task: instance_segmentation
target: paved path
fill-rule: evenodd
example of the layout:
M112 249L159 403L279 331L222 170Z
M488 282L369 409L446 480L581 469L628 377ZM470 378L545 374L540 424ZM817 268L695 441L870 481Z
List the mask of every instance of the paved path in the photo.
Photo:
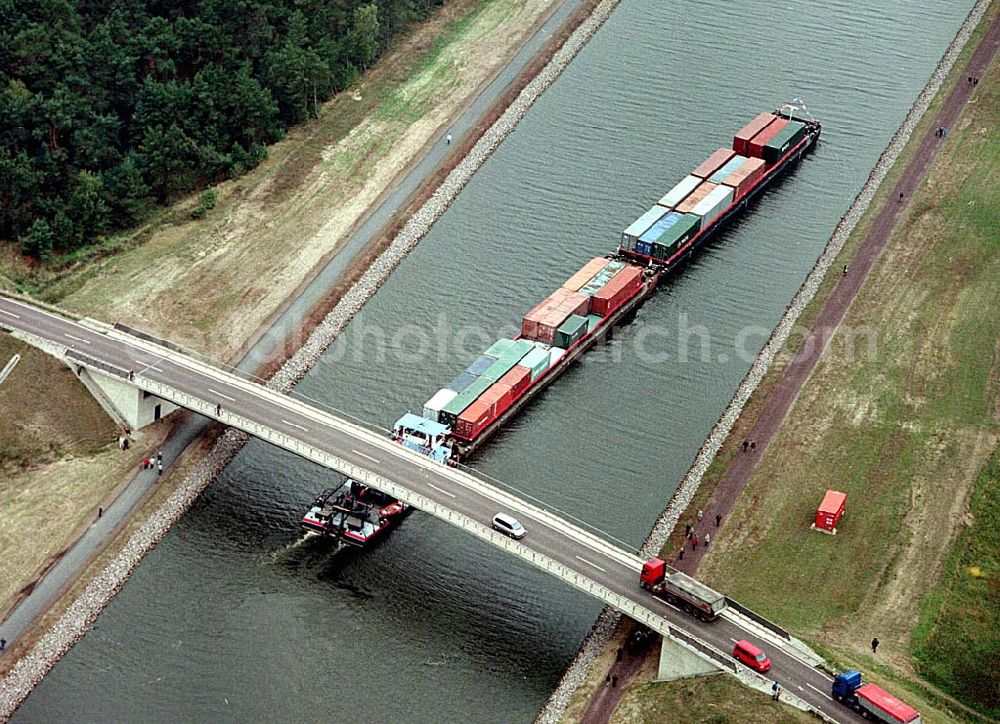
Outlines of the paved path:
M344 245L291 303L287 305L267 330L236 365L238 370L250 374L282 349L287 334L294 330L336 282L355 256L369 245L392 215L437 170L450 148L442 141L428 149L419 162L406 172ZM36 584L31 593L23 599L0 624L0 636L7 639L8 650L35 620L54 603L58 596L110 541L155 484L155 476L146 471L139 471L105 512L103 517L88 529ZM452 133L457 146L463 135L476 126L483 114L500 96L574 10L581 5L582 0L564 0L559 6L453 123L440 134ZM163 445L165 469L195 440L205 431L209 421L191 414Z
M960 80L944 102L930 132L923 139L919 149L911 160L848 267L848 274L842 277L799 348L795 358L768 397L758 418L746 439L756 441L756 450L752 453L737 453L704 511L704 521L694 526L701 540L707 530L715 537L715 516L729 514L795 401L800 390L821 357L831 333L839 325L880 254L892 236L912 196L917 190L940 147L947 139L933 135L936 127L953 128L974 90L965 78L982 76L1000 48L1000 16L996 17L966 66L958 76ZM693 549L688 544L683 561L673 561L676 567L688 573L695 573L706 551L702 544Z

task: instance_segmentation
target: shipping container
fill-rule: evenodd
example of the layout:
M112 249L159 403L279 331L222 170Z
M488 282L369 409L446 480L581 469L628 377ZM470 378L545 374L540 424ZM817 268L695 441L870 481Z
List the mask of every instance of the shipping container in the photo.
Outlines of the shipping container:
M541 302L523 317L522 322L522 336L529 338L534 338L538 322L544 320L566 300L568 296L575 294L575 293L561 287Z
M444 407L456 397L458 392L448 388L442 388L431 398L424 404L423 411L423 417L435 422L439 422L440 413Z
M661 260L666 259L675 252L677 248L697 234L700 229L701 218L693 214L685 214L667 233L661 236L653 246L653 258Z
M524 357L533 347L530 341L526 340L518 340L513 342L509 350L501 358L497 360L486 370L479 376L496 382L502 377Z
M761 113L754 119L740 130L734 137L733 149L738 153L745 156L749 156L749 143L753 137L763 130L777 118L773 113Z
M550 351L550 362L549 367L551 368L556 366L559 362L566 354L566 350L561 348L556 347L552 347Z
M537 348L526 354L518 364L518 365L530 370L532 380L534 380L546 370L548 369L550 357L550 350L536 347Z
M504 384L497 383L492 386L458 416L454 429L455 434L466 439L473 439L486 427L509 408L512 399L510 387Z
M531 370L518 363L498 382L510 386L512 398L516 398L525 391L530 384L531 380Z
M682 213L691 213L696 205L699 203L710 193L716 188L716 184L707 181L702 183L680 204L676 207L676 211Z
M730 161L734 154L733 149L721 148L716 151L705 161L693 170L690 175L703 179L707 179L714 173Z
M679 204L702 182L701 178L692 174L686 177L663 196L658 203L659 206L667 208L674 208Z
M556 330L553 340L555 346L567 348L584 336L587 331L587 317L573 314Z
M765 144L763 151L763 157L765 161L772 164L776 162L789 150L797 144L804 138L806 129L805 124L797 121L789 121L772 139Z
M501 339L494 342L492 346L483 354L498 360L516 343L511 339Z
M625 264L620 261L615 260L609 262L606 267L599 272L584 285L579 289L579 293L584 295L591 296L606 284L616 274L624 268Z
M466 371L472 374L479 376L493 364L496 360L496 358L484 354L478 358L471 364L467 366Z
M636 241L636 246L634 250L635 253L649 256L652 255L652 251L653 247L652 243L643 241L641 239Z
M589 311L591 297L581 293L568 292L562 302L548 312L536 322L533 335L524 334L524 325L522 325L522 334L527 338L536 339L546 343L551 344L556 331L559 327L570 315L575 314L585 316Z
M642 215L627 228L623 231L622 235L621 246L629 251L634 250L636 240L651 226L661 217L670 210L658 205L653 207Z
M478 378L462 391L451 401L442 408L439 417L439 422L453 429L458 416L494 383L490 380Z
M478 375L473 374L466 371L464 371L455 378L447 385L447 389L453 390L457 393L461 392L478 379Z
M763 159L757 158L748 158L739 168L723 181L724 184L735 188L735 198L740 198L757 182L766 170L766 164Z
M787 125L788 121L782 118L777 118L770 124L753 138L748 145L748 151L745 155L759 158L763 158L764 146L778 134Z
M732 203L734 191L730 186L722 185L717 187L694 209L693 213L701 217L701 229L709 228L708 227L714 219Z
M723 183L724 179L739 168L748 158L741 155L734 155L730 161L716 171L708 180L714 183L719 184Z
M639 242L644 241L654 243L676 223L683 218L683 214L675 212L671 212L665 215L640 237Z
M591 260L562 285L563 288L574 292L578 291L597 274L603 270L608 264L608 258L598 257Z
M628 266L597 294L593 298L592 304L593 312L602 316L606 316L615 308L635 294L641 286L642 280L642 270L635 266Z
M599 315L598 315L592 313L587 315L588 326L587 331L588 334L594 331L594 330L601 322L603 318Z

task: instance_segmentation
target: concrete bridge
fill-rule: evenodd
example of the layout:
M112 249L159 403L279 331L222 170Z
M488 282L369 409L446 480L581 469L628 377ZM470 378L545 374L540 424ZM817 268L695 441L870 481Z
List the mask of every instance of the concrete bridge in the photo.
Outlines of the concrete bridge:
M658 632L663 638L659 676L665 679L725 672L768 694L773 680L783 685L786 701L833 721L854 720L854 714L829 700L830 678L819 666L822 658L779 628L733 601L720 620L705 624L649 594L639 586L640 557L465 470L445 467L398 445L385 435L243 378L183 352L170 343L126 328L78 318L13 297L0 296L0 329L63 360L119 423L136 430L181 407L245 432L389 494L539 568ZM768 679L735 662L729 653L735 640L751 639L767 651L774 664ZM500 510L516 514L529 532L518 542L491 529L491 517Z

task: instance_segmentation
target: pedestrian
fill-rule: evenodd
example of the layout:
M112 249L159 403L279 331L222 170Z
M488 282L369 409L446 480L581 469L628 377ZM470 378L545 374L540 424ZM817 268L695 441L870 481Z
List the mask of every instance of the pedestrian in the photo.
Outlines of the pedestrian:
M780 701L781 693L782 693L782 689L780 685L779 684L775 692L775 701Z
M721 519L722 518L721 514L717 514L715 517L715 522L716 528L720 527Z
M622 658L623 651L622 647L618 647L617 651L616 652L616 661L620 661Z
M129 439L127 436L123 438L123 450L127 451L128 450L130 445Z
M6 647L7 642L5 638L0 638L0 652L4 651Z
M452 141L452 134L450 133L448 133L446 137L446 142L449 146Z
M103 507L99 507L98 518L101 518L103 515Z
M943 129L942 127L942 134L944 138L947 138L948 134L948 130L945 126Z
M750 451L753 452L755 451L756 445L756 441L751 441L750 444Z
M163 468L163 463L159 461L158 466L158 477L162 476Z
M221 416L221 404L217 402L216 409L216 417Z
M778 696L777 692L778 690L778 686L777 682L773 682L771 687L772 691L772 699L777 700Z
M742 449L745 454L748 450L749 444L748 440L744 439L742 443Z
M605 681L605 685L610 685L611 678L611 674L609 672L606 676Z
M699 509L697 512L697 519L700 523L703 519L704 515L703 510Z
M871 642L871 646L873 654L877 654L877 649L880 643L879 639L877 637L873 637L872 641Z
M683 547L679 550L678 559L678 560L682 561L684 557L684 547L682 546Z
M618 676L616 675L612 675L611 678L611 685L613 688L617 686Z
M704 539L704 546L706 549L709 547L710 541L710 533L706 532Z
M692 545L692 549L696 548L698 544L698 540L696 535L697 534L693 535L691 541Z
M686 524L685 529L685 538L690 538L691 532L692 532L692 528L691 524Z
M902 191L900 191L898 195L898 199L899 203L902 203L904 195Z
M157 462L162 462L163 458L163 454L161 449L160 451L158 451L156 456Z
M142 463L142 469L144 470L148 468L148 458L143 458Z
M843 269L843 276L845 276L846 277L848 273L848 264L844 264Z
M978 77L977 77L973 79L973 86L978 85L979 79Z
M973 77L969 76L967 79L967 81L971 86L973 83Z

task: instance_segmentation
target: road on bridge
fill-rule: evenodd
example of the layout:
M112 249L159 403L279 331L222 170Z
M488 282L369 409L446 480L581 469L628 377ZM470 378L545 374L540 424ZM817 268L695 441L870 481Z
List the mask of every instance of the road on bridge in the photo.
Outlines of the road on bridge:
M494 514L503 509L518 516L529 532L521 543L660 616L689 635L724 652L731 651L734 642L743 638L755 642L768 653L774 666L768 676L830 718L840 721L861 721L854 713L829 699L831 677L794 654L762 639L758 632L726 618L705 624L647 593L638 584L641 561L637 557L521 500L468 476L460 476L390 441L367 434L352 434L348 425L334 427L320 419L329 415L290 397L284 396L163 347L154 352L150 342L105 334L79 323L10 298L0 297L0 326L25 332L123 370L134 370L142 376L286 434L359 467L369 469L437 503L488 527Z

